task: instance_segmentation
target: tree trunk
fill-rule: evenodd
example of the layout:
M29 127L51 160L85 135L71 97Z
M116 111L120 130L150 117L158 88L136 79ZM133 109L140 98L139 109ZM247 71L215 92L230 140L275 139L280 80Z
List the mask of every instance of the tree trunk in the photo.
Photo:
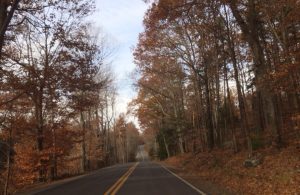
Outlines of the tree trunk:
M82 129L82 171L85 172L87 171L87 164L86 160L87 162L86 153L86 123L83 115L83 111L81 111L80 114L80 118Z
M221 148L223 140L222 139L222 131L219 124L220 122L220 114L219 116L220 110L220 80L219 65L217 65L216 78L216 97L217 95L216 100L216 115L215 119L216 123L215 126L217 138L217 142L219 148L220 146Z
M54 151L53 151L52 155L51 159L52 157L52 164L50 174L51 180L55 180L57 177L57 162L56 147L56 136L55 127L52 127L52 146ZM53 120L54 122L54 119Z
M225 100L226 103L227 101L228 113L228 126L230 130L230 133L232 137L233 148L234 152L238 152L238 148L236 138L235 126L234 128L233 123L233 112L231 106L231 97L229 85L228 78L228 72L227 68L226 63L224 63L225 67L224 68L225 81L226 85L227 97Z
M176 110L175 111L176 124L176 128L178 139L178 144L180 153L183 154L185 153L184 148L184 142L182 136L182 130L180 126L180 124L178 120L179 120L178 118L178 114Z
M9 6L8 1L1 0L0 5L0 60L2 57L2 49L4 45L5 35L6 32L10 22L16 9L17 9L18 5L21 0L15 0L11 3L11 7L8 13L7 9L8 7Z
M8 193L9 187L9 183L11 172L11 158L12 146L13 148L12 143L12 134L13 128L11 123L11 127L9 129L9 134L7 154L7 172L5 180L4 193L4 195L7 195Z
M214 132L213 125L212 112L210 96L209 82L208 77L208 66L207 62L203 62L205 63L205 83L205 89L206 95L205 93L206 99L206 113L207 137L207 141L209 150L213 149L214 147Z
M249 133L248 119L247 116L245 103L243 98L241 82L240 83L239 74L238 65L236 57L234 41L233 43L232 38L232 34L229 27L227 13L225 9L226 19L226 24L227 34L228 46L230 51L230 55L234 71L234 78L236 83L236 87L238 95L239 108L241 121L241 128L246 138L248 151L249 151L250 155L252 155L252 144L251 139Z
M168 145L166 141L166 139L164 133L162 133L164 144L167 154L167 157L170 158L170 154Z
M248 14L246 16L246 21L243 19L236 3L236 1L229 1L229 5L235 18L241 29L249 45L253 55L253 59L255 67L255 83L257 92L257 96L262 98L262 100L265 116L266 114L267 119L266 121L268 126L270 127L272 132L279 134L280 129L277 127L276 120L277 117L275 111L275 107L273 99L273 94L265 83L264 79L265 75L269 73L269 68L265 62L264 53L263 49L260 42L259 32L259 26L257 22L258 20L258 14L256 9L255 0L249 0L247 6L247 10ZM257 113L260 115L262 113ZM281 143L276 143L279 145ZM262 123L262 121L259 122Z
M43 120L43 94L43 89L41 88L37 93L37 97L35 103L35 117L37 125L37 147L39 154L39 155L43 155L43 151L44 147L43 143L44 141L44 134L43 125L44 127ZM45 164L44 160L40 159L42 158L40 156L39 163L39 181L41 182L45 181Z

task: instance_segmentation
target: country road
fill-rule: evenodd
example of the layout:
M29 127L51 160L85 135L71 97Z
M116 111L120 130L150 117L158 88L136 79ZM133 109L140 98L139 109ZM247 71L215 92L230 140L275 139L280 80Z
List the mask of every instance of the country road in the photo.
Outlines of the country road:
M205 194L178 178L162 166L155 163L147 162L141 162L139 163L130 163L123 165L118 165L102 169L86 176L64 183L58 184L35 190L22 194L51 195L102 195L118 194L123 195L184 195Z

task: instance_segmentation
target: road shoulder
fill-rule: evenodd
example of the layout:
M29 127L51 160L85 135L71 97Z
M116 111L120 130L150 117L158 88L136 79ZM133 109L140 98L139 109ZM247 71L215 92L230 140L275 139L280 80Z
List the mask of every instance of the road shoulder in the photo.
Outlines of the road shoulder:
M88 174L77 175L79 176L70 177L63 179L58 180L44 183L38 183L27 187L16 192L17 195L27 195L40 192L40 191L49 189L54 188L61 185L71 182L89 175L89 174L93 174L91 173L86 173Z
M235 195L234 193L223 187L210 181L205 180L199 176L193 175L191 175L187 173L182 169L178 167L171 166L163 162L159 162L160 165L177 175L181 178L189 183L193 186L198 189L204 193L208 195L210 194L219 195Z
M105 170L111 169L117 166L118 165L112 165L112 166L100 168L100 169L84 173L80 175L77 175L52 181L42 183L36 183L32 185L26 187L15 192L14 194L19 195L27 195L37 193L50 189L55 188L60 186L71 182L88 176L93 175Z

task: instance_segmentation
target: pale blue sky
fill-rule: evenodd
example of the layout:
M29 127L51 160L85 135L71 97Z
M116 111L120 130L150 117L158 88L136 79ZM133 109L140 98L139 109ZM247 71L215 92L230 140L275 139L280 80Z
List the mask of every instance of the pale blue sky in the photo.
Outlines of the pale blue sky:
M111 38L116 46L116 51L114 55L113 61L112 68L116 77L117 83L118 93L116 109L117 113L126 112L126 108L128 103L136 96L136 93L132 87L133 82L130 78L130 74L134 69L135 66L133 62L133 58L131 49L136 45L138 38L139 33L143 31L143 26L142 24L143 18L148 6L141 0L96 0L97 6L97 12L94 14L93 19L97 26L102 28L104 32L108 34Z

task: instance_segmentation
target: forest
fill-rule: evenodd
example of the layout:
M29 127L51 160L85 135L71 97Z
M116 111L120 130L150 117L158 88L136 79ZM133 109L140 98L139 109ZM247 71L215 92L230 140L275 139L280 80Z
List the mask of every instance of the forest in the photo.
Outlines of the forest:
M138 147L144 145L151 159L183 167L188 172L199 173L201 177L231 188L239 194L250 194L254 190L259 194L295 194L299 193L300 150L300 1L293 0L144 0L149 6L143 21L144 28L133 51L135 70L132 75L137 96L129 103L127 113L119 115L116 110L117 88L110 61L113 50L104 33L96 29L89 19L96 9L96 0L0 0L0 194L12 194L25 187L39 183L44 183L93 171L107 166L135 161ZM127 120L128 113L137 117L139 124Z
M300 166L299 152L300 134L299 127L300 115L300 3L296 0L273 0L269 1L259 0L158 0L153 2L144 19L144 32L140 34L138 44L134 51L136 67L136 87L138 91L138 96L132 103L132 107L140 122L150 154L162 159L179 156L183 158L186 153L191 155L185 162L181 162L182 167L188 168L194 161L196 170L208 161L224 170L226 164L242 154L242 162L238 166L255 167L263 161L265 149L270 149L266 158L273 159L280 166L293 166L294 173L293 177L297 177L297 170ZM291 153L284 157L295 164L279 164L279 160L275 156L287 151ZM260 180L260 183L269 182L271 187L275 183L271 180ZM276 191L268 191L255 194L276 194ZM236 178L243 177L243 171L237 173ZM256 174L264 178L258 171L254 173L249 170L249 174ZM275 165L263 168L276 170ZM253 192L263 186L256 185ZM232 172L232 164L227 168ZM251 185L249 180L245 185ZM224 160L226 155L231 156ZM183 161L180 157L178 161Z
M295 1L220 1L216 0L192 1L161 0L153 4L147 13L144 20L145 31L140 34L139 42L134 52L138 75L136 85L138 92L138 96L132 103L144 131L155 131L160 148L160 158L165 158L181 153L203 151L230 145L233 151L248 150L250 157L258 146L264 143L279 149L285 146L291 140L299 140L299 113L300 109L299 78L299 29L299 3Z
M132 161L135 157L135 151L140 141L138 130L134 124L126 121L123 115L117 118L115 111L116 88L113 74L107 61L113 51L104 35L92 28L92 24L86 19L95 11L95 2L88 0L49 0L45 1L33 0L0 0L0 7L0 147L0 194L12 194L18 189L39 182L46 182L91 171L115 163Z

